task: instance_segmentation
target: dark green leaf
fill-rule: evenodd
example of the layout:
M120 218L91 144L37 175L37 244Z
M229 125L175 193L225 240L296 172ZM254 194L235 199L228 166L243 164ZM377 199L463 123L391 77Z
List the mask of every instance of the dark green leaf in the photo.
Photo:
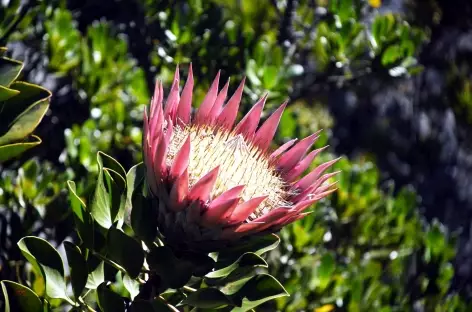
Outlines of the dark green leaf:
M16 311L21 312L43 312L43 306L41 301L39 297L29 288L17 283L10 281L5 280L0 282L4 296L5 300L5 312L12 312Z
M219 289L225 294L228 295L232 295L238 292L252 277L256 275L256 271L254 267L241 267L243 268L238 268L230 273L229 275L223 278L218 280L215 285L223 286Z
M6 101L7 100L20 93L18 90L14 90L0 85L0 102Z
M152 203L150 199L146 199L141 192L138 191L133 194L132 199L131 221L131 225L134 231L138 237L147 242L153 242L157 234L157 221L158 219L156 205L153 207Z
M41 238L30 236L28 236L21 239L18 243L19 248L23 254L43 276L45 283L46 294L51 298L67 298L66 293L66 284L64 280L64 270L62 260L59 254L51 244L45 240Z
M288 294L283 287L275 278L270 275L266 274L260 274L252 278L235 294L231 298L238 302L242 300L241 306L233 309L232 311L236 312L240 312L247 311L265 302L279 297L288 296Z
M38 145L42 142L40 138L36 136L32 135L31 137L27 138L24 142L16 143L0 146L0 163L6 161L15 157L21 154L27 150Z
M120 296L109 289L104 282L97 289L97 294L98 304L100 308L103 312L116 312L125 311L124 301Z
M123 277L123 284L126 289L130 294L130 295L131 300L135 300L133 299L138 295L140 291L139 286L140 285L136 280L132 279L127 275L125 274Z
M98 224L107 229L111 227L120 211L124 206L125 200L124 198L126 181L124 179L119 173L111 168L105 170L104 163L121 171L120 165L109 156L108 156L100 152L97 155L97 161L99 168L99 174L94 196L91 207L91 214Z
M252 252L259 256L266 252L271 250L277 247L280 242L280 240L278 236L274 234L263 236L256 236L250 237L246 240L239 241L237 245L233 247L227 248L219 253L218 258L219 261L224 261L238 258L243 254L247 252Z
M139 242L122 232L122 231L115 228L110 228L108 235L108 243L107 245L109 258L123 267L132 278L136 278L140 272L144 261L144 253L141 246Z
M94 224L93 219L91 215L86 209L86 205L78 195L76 192L76 184L72 181L66 181L69 189L69 199L72 210L74 214L74 218L77 232L80 238L84 244L87 248L93 249L94 245Z
M99 155L103 166L103 168L107 168L112 170L119 174L123 179L126 182L127 173L120 163L110 156L102 152L98 152Z
M0 85L8 87L13 81L17 79L19 75L23 68L23 63L15 60L9 59L1 56L0 61Z
M35 85L22 82L15 82L9 87L12 89L21 92L7 101L2 103L1 112L2 124L0 124L0 144L7 144L7 143L22 139L33 131L39 123L49 107L49 100L51 93L47 90Z
M180 258L188 260L192 263L193 268L192 269L192 274L197 277L203 277L213 269L215 265L215 261L210 257L206 254L190 252L183 252Z
M158 298L156 299L151 301L147 301L139 299L133 301L130 307L130 312L172 312L179 311L174 307L170 307L169 305Z
M146 258L151 270L155 271L165 282L169 284L171 288L177 289L185 285L190 279L192 275L192 264L184 259L179 259L175 256L170 248L166 246L153 248Z
M217 266L219 269L214 271L207 274L206 277L211 278L220 278L226 276L239 267L250 266L260 266L267 267L267 262L259 256L257 254L248 252L242 255L234 262L226 266L221 267L221 262L217 262Z
M188 305L199 308L214 309L224 307L231 304L230 299L224 294L216 288L205 288L197 290L196 292L191 293L188 297L183 300L182 304Z
M5 144L17 141L22 139L29 135L38 125L42 119L49 107L49 103L46 101L41 101L24 112L17 118L4 135L0 137L0 144Z
M76 299L80 296L85 287L87 280L88 275L88 271L86 261L83 256L79 248L73 244L69 242L64 242L64 246L66 253L70 270L71 280L72 287L74 295Z
M155 311L151 302L139 299L134 301L133 301L130 307L130 312L155 312Z
M85 287L88 289L96 289L99 285L103 283L105 279L104 268L104 262L99 260L99 259L92 255L89 255L87 262L88 272L89 272L86 285Z
M118 221L118 227L121 228L124 222L124 212L126 201L126 180L114 170L107 168L103 168L107 189L110 195L112 208L111 213L111 217L114 222Z
M132 204L132 200L133 194L136 189L136 192L140 192L143 184L145 172L145 168L143 163L141 162L130 169L126 175L127 194L126 198L125 217L125 222L130 223Z

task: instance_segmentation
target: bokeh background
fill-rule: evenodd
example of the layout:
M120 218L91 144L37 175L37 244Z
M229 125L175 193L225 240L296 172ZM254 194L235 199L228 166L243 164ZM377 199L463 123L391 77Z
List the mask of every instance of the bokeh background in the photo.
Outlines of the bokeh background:
M292 137L303 137L319 129L325 129L316 146L330 144L330 149L317 162L344 156L334 169L341 170L338 192L318 204L313 214L281 231L282 245L269 256L270 272L280 280L291 296L265 304L257 311L471 311L472 280L472 2L468 0L287 0L100 0L5 0L0 2L0 45L8 48L7 56L25 63L21 79L48 88L53 94L49 111L35 132L44 142L18 157L0 165L0 279L22 280L41 293L15 244L24 235L38 235L58 246L72 233L72 221L64 183L69 179L76 180L78 192L87 198L96 179L96 152L100 150L115 157L127 169L141 160L142 113L158 77L169 89L176 64L180 64L181 76L186 77L189 62L193 64L196 86L194 104L199 103L218 70L222 70L222 82L231 76L230 90L234 90L242 78L247 77L243 107L245 113L266 90L269 96L266 112L272 111L287 98L291 100L277 134L277 143L283 143Z

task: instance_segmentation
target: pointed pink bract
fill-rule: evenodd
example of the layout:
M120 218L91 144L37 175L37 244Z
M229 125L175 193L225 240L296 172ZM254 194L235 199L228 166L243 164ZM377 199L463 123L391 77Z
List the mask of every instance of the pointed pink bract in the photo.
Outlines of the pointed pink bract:
M214 186L219 171L219 167L216 167L208 173L199 179L190 191L188 196L189 200L200 200L204 202L208 201L211 192Z
M186 168L181 175L177 177L173 185L170 193L170 197L171 203L173 210L178 211L185 209L185 201L187 197L189 189L189 180L188 171Z
M218 88L220 75L221 71L218 71L218 72L203 101L198 109L198 110L195 117L195 122L199 124L204 124L207 119L211 109L216 99L218 92Z
M189 135L180 149L177 153L173 161L170 171L170 176L173 177L177 177L181 175L187 168L189 163L190 148L191 148L190 140L190 136Z
M273 152L269 157L270 161L273 162L288 149L294 145L298 140L296 139L292 139L285 143Z
M247 114L239 123L234 130L234 133L241 134L245 137L249 139L253 137L255 131L258 125L260 118L265 102L267 98L267 93L255 104Z
M293 181L299 176L307 169L308 169L311 164L316 156L325 149L328 147L326 145L325 147L317 149L313 151L306 156L290 171L285 174L284 177L287 181L291 182Z
M228 79L227 83L225 85L221 91L219 93L212 107L208 116L208 123L212 123L217 118L221 111L224 102L227 96L229 85L230 80Z
M176 118L178 124L182 123L186 125L190 123L191 115L191 107L193 92L194 83L192 66L190 63L188 77L183 90L182 94L177 110L177 114Z
M242 222L246 220L256 209L268 196L261 196L259 197L255 197L248 200L238 205L233 212L230 217L231 222Z
M257 131L254 140L254 145L259 146L260 149L264 151L269 147L275 134L283 112L288 102L285 102L271 115Z
M286 172L290 170L304 157L306 153L318 137L319 131L305 138L300 141L293 147L288 151L285 154L281 155L277 163L278 168L280 168L281 172Z
M230 215L239 202L239 198L231 198L226 200L217 202L212 201L209 206L207 210L203 216L203 221L207 224L212 224L225 223L228 215Z
M223 109L217 118L216 123L219 126L225 128L230 131L233 126L236 119L241 99L244 87L245 81L245 77L243 79L235 92Z
M325 163L317 167L311 172L294 184L293 189L299 189L303 190L307 188L313 183L314 183L317 178L327 169L332 165L337 162L340 158L339 158L332 160Z
M167 99L164 114L166 119L170 117L170 118L174 123L175 121L175 116L177 111L177 107L180 100L179 89L179 83L180 79L179 74L179 67L177 64L174 76L173 82L170 93Z

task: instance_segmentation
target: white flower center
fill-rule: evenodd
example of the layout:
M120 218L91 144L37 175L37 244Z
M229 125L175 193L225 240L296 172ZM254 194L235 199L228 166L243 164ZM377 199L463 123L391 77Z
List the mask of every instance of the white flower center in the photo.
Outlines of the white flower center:
M245 187L241 194L242 200L246 201L254 197L269 196L248 219L252 220L265 214L271 210L281 206L288 206L292 204L286 200L288 196L286 184L269 162L267 155L261 152L259 148L249 145L242 135L237 135L215 128L194 125L189 127L174 126L173 133L167 157L167 165L171 164L173 159L189 135L191 144L188 170L190 187L196 183L201 177L216 167L220 166L218 177L214 188L211 194L211 199L236 186L244 185Z

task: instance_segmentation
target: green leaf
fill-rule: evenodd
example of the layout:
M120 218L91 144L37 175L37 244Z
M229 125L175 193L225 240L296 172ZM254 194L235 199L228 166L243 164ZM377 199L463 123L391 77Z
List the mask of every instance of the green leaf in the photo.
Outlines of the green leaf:
M134 191L138 189L143 183L143 182L145 175L145 167L143 163L141 162L131 168L126 175L127 189L127 198L130 202L131 201L131 197Z
M112 157L100 152L97 155L97 161L99 168L99 174L94 196L91 207L91 214L98 224L107 229L111 227L120 211L125 202L124 197L126 186L126 182L123 176L120 175L119 171L124 171L121 166ZM108 167L105 167L105 163Z
M41 301L39 297L29 288L17 283L10 281L5 280L0 282L3 292L5 300L5 312L12 312L16 311L20 312L43 312L43 306Z
M234 302L238 302L242 300L242 303L240 307L237 307L232 310L234 312L240 312L247 311L267 301L284 296L288 296L288 294L281 284L273 277L267 274L260 274L252 278L235 294L231 296Z
M152 199L146 199L140 191L136 191L132 197L131 224L132 227L137 236L146 242L153 242L157 234L157 228L158 212L156 208L157 204L153 206L151 200Z
M256 267L241 267L243 268L238 268L230 273L228 276L218 280L217 284L215 285L222 286L220 289L225 295L233 295L239 291L250 279L256 275Z
M136 278L139 274L141 270L142 266L144 262L144 253L141 246L139 242L134 239L130 237L120 230L115 228L110 228L108 235L108 241L107 245L109 258L123 267L132 278Z
M264 68L263 78L263 82L264 88L271 90L277 83L278 77L278 68L274 66L266 66L268 67Z
M49 100L51 93L47 90L35 85L22 82L15 82L10 87L10 88L21 92L7 101L2 103L1 111L0 115L2 119L2 124L0 124L0 145L6 144L24 138L36 128L46 112L49 106Z
M232 304L230 299L224 294L216 288L204 288L192 293L186 298L181 302L184 304L199 308L210 309L216 309L224 307Z
M7 100L20 93L18 90L14 90L0 85L0 102L6 101Z
M125 217L125 221L130 224L129 220L131 216L132 206L132 200L133 194L136 189L136 192L140 192L144 183L145 168L143 163L141 162L130 169L126 175L127 194L126 198Z
M387 48L382 55L381 62L383 66L387 66L390 65L395 62L402 56L401 53L400 46L396 45L392 45Z
M91 215L86 209L86 205L76 192L76 187L75 182L71 181L67 181L67 185L69 189L69 199L72 210L74 214L75 227L78 234L84 245L88 248L93 249L94 245L94 224L93 219Z
M172 312L179 311L174 307L169 305L158 298L157 299L150 301L148 301L140 299L133 301L130 307L130 312Z
M246 73L249 80L254 86L260 86L261 84L261 82L257 74L257 65L255 61L256 60L251 59L249 60L248 60L246 68Z
M110 156L102 152L97 152L100 156L102 164L103 164L103 168L107 168L112 170L119 174L123 179L124 180L127 176L127 174L125 170L120 163ZM126 179L124 182L126 183Z
M154 312L156 311L153 307L152 303L149 301L147 301L140 299L133 301L130 307L129 311L132 312Z
M441 225L435 220L434 219L432 226L431 224L430 228L426 234L425 239L426 246L428 251L431 252L432 257L433 256L437 256L441 254L447 245L446 239L444 235L441 230ZM429 262L431 257L427 257L427 261Z
M89 256L89 258L87 262L87 265L89 272L86 284L85 288L89 289L96 289L99 285L103 283L105 279L104 268L104 262L99 260L93 256Z
M124 275L123 278L123 284L126 289L130 294L130 295L131 300L135 300L133 299L138 295L140 291L139 288L139 284L136 280L132 279L127 275Z
M64 278L64 269L62 260L56 249L47 241L41 238L30 236L28 236L21 239L18 243L20 250L30 263L42 274L45 284L46 294L51 298L58 298L69 299L66 295L66 284Z
M267 262L255 253L247 252L239 257L236 261L229 265L214 271L207 274L206 277L211 278L220 278L226 276L239 267L251 266L258 266L267 267ZM217 267L221 267L220 262L217 262Z
M218 258L219 261L225 261L238 258L244 253L251 252L255 254L260 256L266 252L276 248L280 242L280 240L278 236L274 234L263 236L257 236L249 237L248 239L239 241L236 246L227 248L219 253Z
M103 312L116 312L125 311L124 301L120 296L109 289L106 285L106 283L102 283L97 289L97 294L98 304L100 308Z
M15 120L13 124L9 129L0 139L0 144L5 144L20 140L24 138L30 134L38 125L42 119L49 107L49 103L46 101L41 101L33 106L23 113Z
M180 258L187 260L192 264L192 275L199 277L203 277L213 269L215 265L215 261L207 254L198 253L194 252L187 251L180 253Z
M111 217L114 222L118 222L118 227L121 228L124 222L124 212L126 201L126 180L114 170L107 168L103 168L107 189L111 193L110 197L111 201L112 213ZM116 210L116 214L114 213Z
M155 271L165 282L169 284L171 288L177 289L185 285L190 279L192 275L192 264L184 259L179 259L175 256L170 248L166 246L153 248L146 258L151 270Z
M16 143L0 146L0 163L6 161L24 153L27 150L38 145L42 142L40 138L36 136L32 135L32 136L26 139L25 142Z
M335 261L334 256L328 253L324 255L323 255L320 261L320 263L317 269L316 268L317 273L317 277L319 281L319 287L321 287L321 289L325 289L328 285L330 282L332 278L332 274L334 273L335 269Z
M23 63L19 61L10 59L1 56L0 61L0 85L8 87L13 81L17 79L19 75L23 68Z
M76 299L80 296L86 285L88 276L88 271L87 264L85 259L82 255L81 250L75 245L69 242L64 242L64 246L66 253L70 269L71 281L73 292Z

